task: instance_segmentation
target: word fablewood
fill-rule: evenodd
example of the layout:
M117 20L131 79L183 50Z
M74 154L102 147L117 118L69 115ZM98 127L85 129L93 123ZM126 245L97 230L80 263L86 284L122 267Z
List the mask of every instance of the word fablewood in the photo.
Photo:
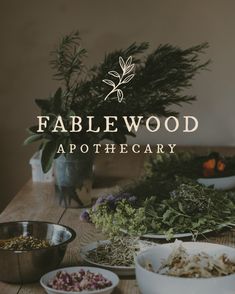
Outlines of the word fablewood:
M78 133L84 130L84 124L86 127L86 132L97 133L101 132L106 132L110 133L114 132L118 132L118 125L124 125L129 132L137 133L140 128L140 126L144 126L149 132L153 133L159 131L162 127L168 132L175 133L180 127L180 122L178 118L174 116L170 116L166 118L162 121L156 116L151 116L146 119L142 116L122 116L120 119L116 116L104 116L102 119L102 128L96 124L96 120L94 116L86 116L85 119L79 116L69 116L69 129L66 129L65 124L61 116L58 116L55 121L52 128L51 133L63 132L67 132ZM196 131L198 127L198 121L196 117L192 116L183 116L183 122L182 131L186 133L191 133ZM50 116L37 116L38 120L38 128L37 132L40 133L44 132L48 125L50 121ZM119 121L121 118L122 122Z

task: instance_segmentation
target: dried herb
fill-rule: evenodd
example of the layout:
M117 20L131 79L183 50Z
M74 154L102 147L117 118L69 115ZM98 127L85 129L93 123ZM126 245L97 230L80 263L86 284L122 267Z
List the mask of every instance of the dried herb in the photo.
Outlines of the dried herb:
M135 239L126 237L116 237L109 241L111 242L103 243L99 244L98 247L92 250L87 253L87 258L88 258L92 261L99 264L113 266L125 266L129 267L134 265L134 258L137 252L139 252L140 248L139 244L138 243L138 239Z
M50 244L48 241L39 239L31 236L18 236L20 237L16 237L6 240L0 240L0 249L11 250L26 250L39 249L46 248L50 246Z

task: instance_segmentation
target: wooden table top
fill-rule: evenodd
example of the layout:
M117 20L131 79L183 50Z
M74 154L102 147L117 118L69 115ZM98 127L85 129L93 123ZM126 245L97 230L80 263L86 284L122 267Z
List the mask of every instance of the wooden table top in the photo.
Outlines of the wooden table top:
M26 220L37 220L63 224L71 227L77 232L77 237L69 246L61 266L76 265L81 265L79 253L79 248L84 245L96 240L100 240L104 238L101 233L97 232L91 224L84 223L79 220L80 213L80 209L66 209L58 205L54 196L54 187L53 183L34 183L30 180L18 193L6 208L0 215L0 222ZM97 187L92 192L94 197L98 197L100 194L104 194L109 189L113 189L114 184L126 182L130 178L134 178L141 173L144 157L131 154L122 155L116 154L105 156L99 156L97 163L97 167L96 171L97 175ZM45 293L43 289L38 283L32 284L18 285L8 284L0 282L0 294L40 294ZM129 280L122 279L118 287L113 293L116 294L135 294L139 293L135 279ZM235 246L235 231L223 232L218 236L209 238L208 241ZM218 150L225 153L234 154L234 148L223 148ZM105 188L102 181L106 183Z

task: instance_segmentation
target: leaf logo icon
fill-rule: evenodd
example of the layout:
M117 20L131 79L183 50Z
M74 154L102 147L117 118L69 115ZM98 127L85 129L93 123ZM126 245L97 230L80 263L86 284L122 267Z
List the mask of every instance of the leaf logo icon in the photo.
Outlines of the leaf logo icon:
M103 82L109 85L114 87L115 85L115 84L112 80L104 79Z
M112 90L108 93L104 99L105 100L106 100L114 93L115 93L119 103L121 103L123 100L124 96L123 91L119 88L122 84L126 84L132 80L135 75L134 73L130 74L134 70L135 64L132 64L132 56L129 57L125 62L123 58L120 55L119 60L119 64L122 70L122 73L120 74L116 71L110 71L107 73L113 77L118 78L118 82L116 85L114 81L107 79L102 80L104 83L112 87Z
M117 93L118 102L121 102L123 98L123 92L120 88L119 90L118 88Z
M128 76L123 80L123 83L128 83L134 76L134 74L132 74Z

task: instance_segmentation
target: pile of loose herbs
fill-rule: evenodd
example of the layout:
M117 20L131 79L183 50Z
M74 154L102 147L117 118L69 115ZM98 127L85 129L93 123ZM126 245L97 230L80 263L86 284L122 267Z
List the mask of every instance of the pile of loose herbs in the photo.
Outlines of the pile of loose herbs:
M134 258L139 251L140 251L140 247L138 243L139 240L137 238L121 237L114 237L110 242L102 243L98 243L98 247L94 249L87 252L86 257L90 260L98 264L106 265L111 266L118 266L127 267L134 266Z
M215 190L213 187L206 187L201 185L193 178L189 178L191 166L187 165L188 160L193 155L186 154L175 155L171 157L165 156L158 158L158 171L155 170L155 165L150 162L147 166L145 175L135 183L123 188L120 192L115 195L109 195L99 198L92 208L86 213L89 218L89 220L111 237L119 235L123 231L132 236L140 236L147 233L164 234L169 238L178 233L190 233L197 234L212 230L218 230L224 227L230 227L235 226L235 193Z

